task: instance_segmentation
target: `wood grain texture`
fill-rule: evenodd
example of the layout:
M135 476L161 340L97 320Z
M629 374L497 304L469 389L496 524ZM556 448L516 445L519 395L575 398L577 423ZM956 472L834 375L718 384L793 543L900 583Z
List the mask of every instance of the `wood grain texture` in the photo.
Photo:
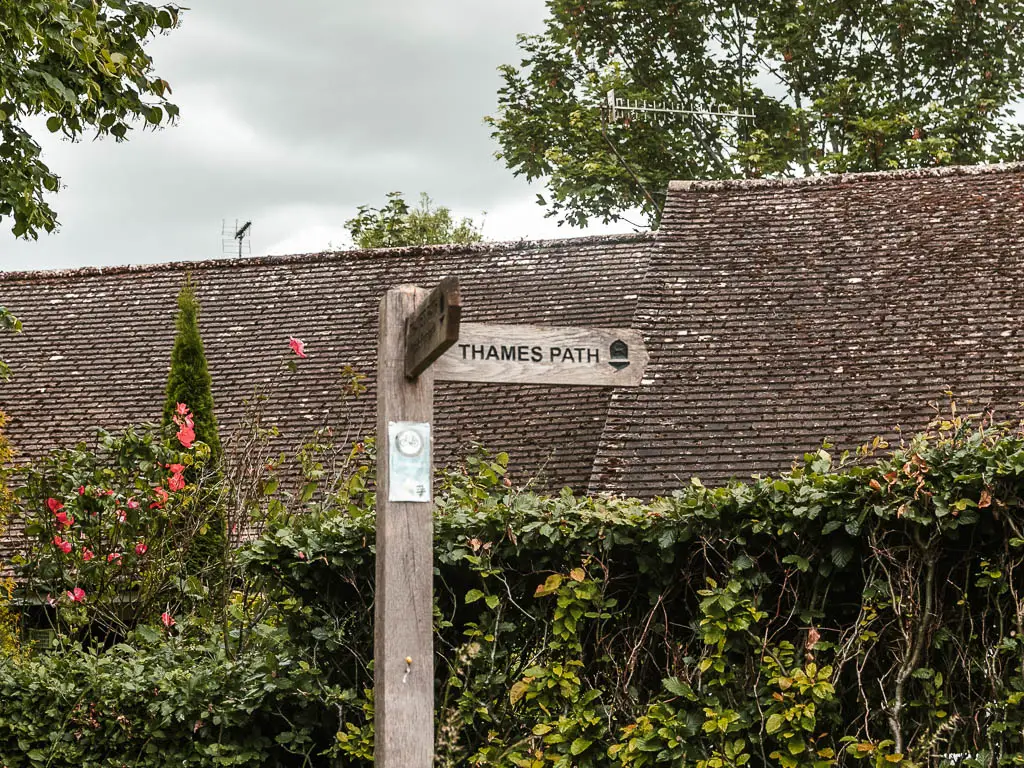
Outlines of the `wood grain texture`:
M379 768L429 768L433 762L434 719L432 601L433 564L432 503L388 501L389 447L382 443L377 450L377 508L374 673L375 711L375 765ZM387 291L380 305L377 394L377 434L386 440L389 421L432 422L432 374L429 369L413 381L404 377L405 321L428 292L409 285Z
M405 374L409 379L418 376L458 340L460 331L461 301L460 285L457 277L449 276L443 279L419 304L406 322L405 361Z
M632 329L619 329L465 323L461 326L459 340L431 367L435 380L444 381L618 387L635 387L641 385L648 360L648 354L640 332ZM625 343L628 356L614 355L612 345L617 342Z

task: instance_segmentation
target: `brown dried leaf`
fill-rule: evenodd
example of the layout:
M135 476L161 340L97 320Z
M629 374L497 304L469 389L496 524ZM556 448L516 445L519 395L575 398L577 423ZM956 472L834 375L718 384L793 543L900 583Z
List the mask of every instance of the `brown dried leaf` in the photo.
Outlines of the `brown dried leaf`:
M813 650L820 638L820 633L816 628L812 626L808 633L807 639L805 645L805 649L809 651Z

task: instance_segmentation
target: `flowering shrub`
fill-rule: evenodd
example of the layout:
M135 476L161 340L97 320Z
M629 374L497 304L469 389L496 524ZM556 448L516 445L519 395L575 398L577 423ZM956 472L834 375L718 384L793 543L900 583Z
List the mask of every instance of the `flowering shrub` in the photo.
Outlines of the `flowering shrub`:
M189 410L183 403L177 409L177 434L170 440L151 429L130 429L122 434L100 433L96 452L79 448L58 452L31 468L16 496L32 544L17 566L29 600L49 607L48 615L60 630L97 636L121 636L140 621L154 618L203 590L198 579L183 578L182 562L204 521L196 503L202 492L205 445L195 442ZM187 468L197 480L190 486L184 479Z

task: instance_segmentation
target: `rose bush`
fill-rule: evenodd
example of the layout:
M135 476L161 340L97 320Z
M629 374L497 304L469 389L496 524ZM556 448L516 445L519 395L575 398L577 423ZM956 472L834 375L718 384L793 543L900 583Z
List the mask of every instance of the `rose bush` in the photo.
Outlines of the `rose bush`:
M204 488L206 445L196 442L187 405L178 405L174 437L164 435L154 428L133 428L121 434L100 433L96 451L81 447L56 453L29 468L17 495L17 505L30 540L28 551L15 562L27 603L41 607L43 614L63 636L119 638L142 621L153 620L164 611L176 611L183 602L202 596L204 587L200 578L186 576L182 566L192 541L202 529L204 518L201 502L210 498L210 488ZM196 479L190 486L184 479L186 467Z

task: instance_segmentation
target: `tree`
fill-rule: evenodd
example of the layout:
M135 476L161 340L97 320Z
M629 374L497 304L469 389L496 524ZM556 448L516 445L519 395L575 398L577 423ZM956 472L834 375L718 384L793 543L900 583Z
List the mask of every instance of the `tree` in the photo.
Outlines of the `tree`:
M150 37L178 26L180 9L173 5L158 6L130 0L55 0L48 2L21 0L0 0L0 219L13 218L12 232L16 237L37 238L40 230L53 231L57 225L56 213L45 200L45 192L57 192L61 181L41 159L41 150L25 123L43 116L48 130L75 141L88 131L125 140L132 123L140 120L152 127L177 119L178 108L166 99L171 90L167 82L153 74L152 60L143 47Z
M427 193L421 193L418 207L411 209L400 192L392 192L387 195L388 201L381 209L359 205L357 216L344 223L357 248L377 248L442 244L468 244L480 242L483 238L479 227L468 217L455 222L448 207L435 207Z
M214 409L212 385L198 323L200 308L191 275L187 275L178 296L178 313L176 321L176 338L173 346L163 416L164 427L186 424L178 404L184 404L191 412L192 435L188 436L206 444L211 451L206 463L215 473L219 471L222 451ZM217 584L222 579L227 548L227 527L224 514L213 493L194 498L194 508L189 512L190 522L201 521L198 534L192 540L185 559L186 572L201 575L208 585ZM192 470L185 470L190 484L199 481Z
M1024 134L1013 118L1014 104L1024 93L1024 5L984 0L672 0L547 0L549 14L543 34L519 36L522 64L503 66L498 114L488 119L500 148L498 155L516 175L545 180L551 195L538 201L562 221L582 227L593 216L609 222L636 205L656 225L668 180L797 175L983 162L1024 157ZM693 111L722 110L754 113L752 121L685 113L658 120L632 113L612 117L605 104L612 89L616 97L676 104Z
M212 385L198 323L200 308L191 275L187 275L177 299L178 311L176 322L176 335L171 355L171 364L163 413L163 423L165 427L175 422L177 405L182 402L191 409L194 422L195 438L209 446L211 453L209 463L215 467L221 458L221 448L214 409Z

